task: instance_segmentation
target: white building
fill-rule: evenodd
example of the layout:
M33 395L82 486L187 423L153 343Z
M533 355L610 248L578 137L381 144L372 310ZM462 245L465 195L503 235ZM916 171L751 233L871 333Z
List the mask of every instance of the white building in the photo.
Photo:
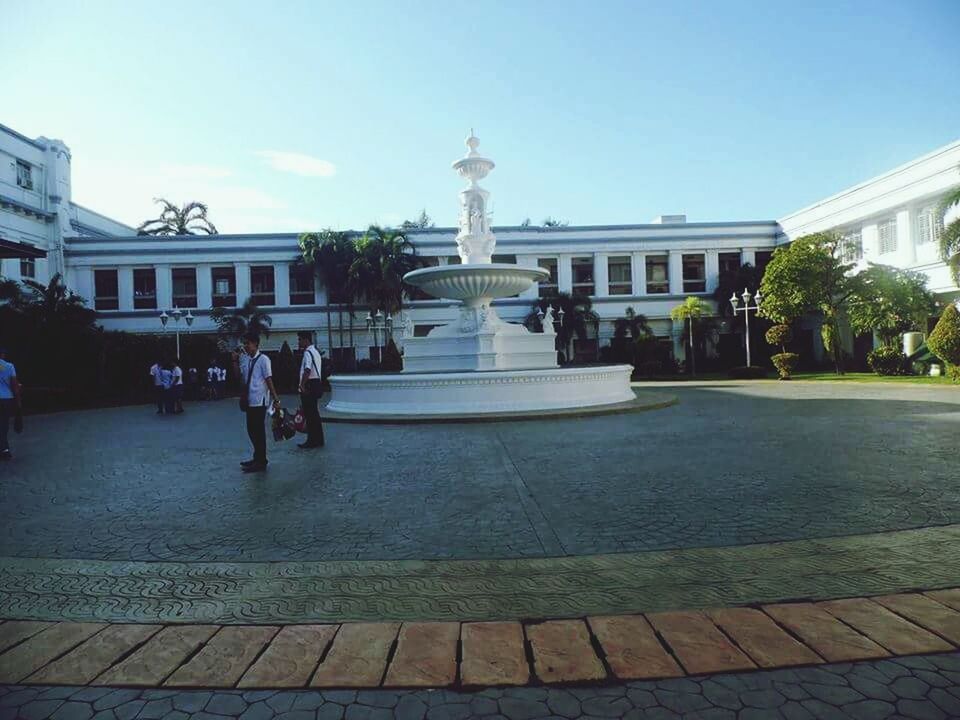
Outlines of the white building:
M497 302L498 312L505 320L522 321L538 296L554 289L590 295L600 319L599 336L580 346L581 357L589 357L612 336L614 322L630 307L648 317L655 332L683 356L682 338L669 317L669 310L689 295L699 295L711 301L722 269L749 263L763 268L777 245L809 232L835 228L849 235L851 251L870 261L923 270L930 278L930 288L947 297L959 294L932 242L940 228L930 210L948 188L960 182L960 141L779 220L689 223L683 215L664 216L649 224L600 226L495 228L498 254L493 260L549 268L552 279L520 296ZM139 332L161 333L160 312L177 307L190 310L197 318L190 332L213 332L209 308L237 306L250 296L273 317L273 331L265 347L275 349L301 329L316 331L320 346L328 345L326 291L294 263L298 253L297 234L259 234L202 236L154 237L136 235L134 229L77 205L70 200L70 152L62 142L40 138L35 141L0 125L0 239L29 243L47 252L47 260L3 260L2 274L10 278L33 277L43 282L63 267L68 284L98 310L104 328ZM440 265L455 261L455 227L411 231L408 236L420 254ZM414 298L408 304L417 335L454 318L451 301ZM354 337L361 358L374 343L366 331L365 309L354 316ZM333 313L334 346L338 346L339 315Z

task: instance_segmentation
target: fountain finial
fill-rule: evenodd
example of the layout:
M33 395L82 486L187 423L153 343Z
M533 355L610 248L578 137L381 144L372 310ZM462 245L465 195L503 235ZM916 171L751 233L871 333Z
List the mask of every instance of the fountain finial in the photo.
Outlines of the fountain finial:
M475 157L479 155L477 151L477 147L479 146L479 140L474 134L473 127L470 131L470 136L466 139L465 143L469 149L467 157Z

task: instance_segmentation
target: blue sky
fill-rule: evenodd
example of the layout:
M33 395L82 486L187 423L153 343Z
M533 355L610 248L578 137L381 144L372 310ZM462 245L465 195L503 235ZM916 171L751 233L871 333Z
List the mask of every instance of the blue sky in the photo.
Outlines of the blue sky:
M459 181L449 165L464 153L463 139L473 126L497 168L484 184L493 194L494 224L506 225L553 216L578 224L646 223L658 214L686 213L691 221L772 219L960 138L960 54L956 42L960 5L956 0L844 2L567 2L561 1L485 2L143 2L1 0L0 122L28 135L62 138L73 150L74 200L133 224L153 214L152 197L208 201L212 218L224 232L264 232L398 223L425 208L439 225L454 225Z

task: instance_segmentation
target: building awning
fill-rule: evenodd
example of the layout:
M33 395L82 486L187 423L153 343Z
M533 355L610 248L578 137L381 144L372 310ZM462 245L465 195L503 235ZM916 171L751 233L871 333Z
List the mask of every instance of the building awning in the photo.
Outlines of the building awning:
M0 237L0 258L12 258L29 259L46 258L47 252L27 243L9 240Z

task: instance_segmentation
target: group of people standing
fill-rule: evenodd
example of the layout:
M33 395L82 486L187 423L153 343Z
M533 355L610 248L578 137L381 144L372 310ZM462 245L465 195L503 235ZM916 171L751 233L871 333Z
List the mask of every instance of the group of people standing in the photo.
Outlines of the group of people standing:
M157 361L151 368L149 372L153 380L155 396L157 407L157 414L179 414L183 412L183 407L182 403L184 392L183 372L176 359L168 358Z

